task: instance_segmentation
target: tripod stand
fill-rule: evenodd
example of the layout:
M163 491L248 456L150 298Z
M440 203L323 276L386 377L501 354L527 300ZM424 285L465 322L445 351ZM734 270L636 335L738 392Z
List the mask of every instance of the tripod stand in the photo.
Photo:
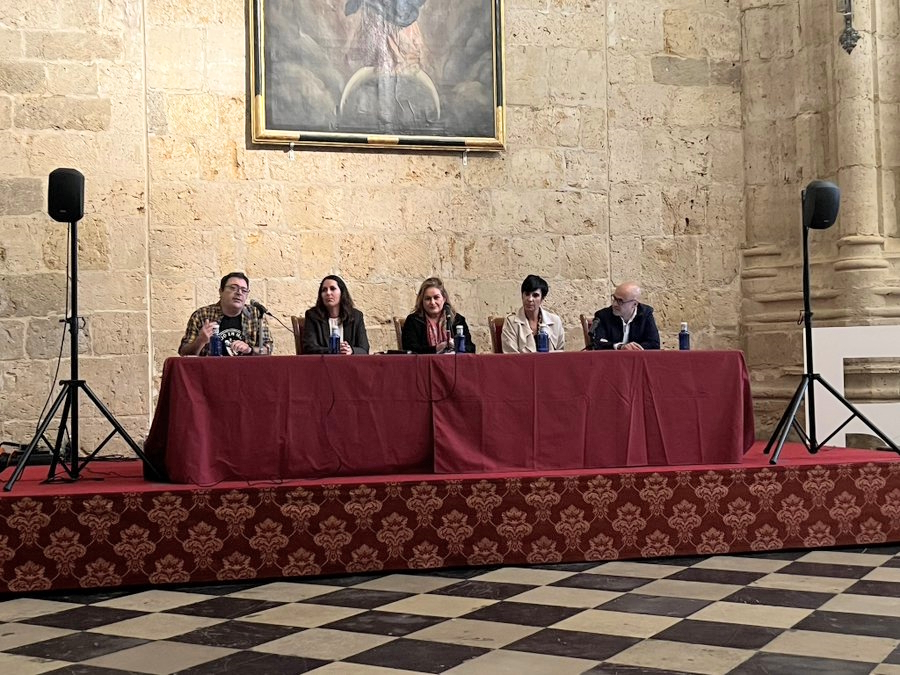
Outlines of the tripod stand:
M815 372L813 361L812 334L812 315L810 298L809 233L810 228L825 229L833 223L837 216L839 193L837 186L822 181L813 181L803 193L803 288L804 308L803 313L805 344L805 370L800 382L764 450L764 454L769 454L774 445L775 449L769 464L777 463L789 431L793 428L810 454L814 454L856 417L863 423L893 451L900 454L900 448L819 374ZM817 382L829 393L850 411L850 416L822 441L818 442L815 409L815 386ZM805 396L807 397L807 414L809 425L809 434L805 431L796 419L796 414ZM820 193L826 195L822 198L825 203L817 207L816 198Z
M70 223L70 241L71 279L70 290L71 314L64 320L70 333L70 379L60 381L61 389L47 413L39 423L34 436L18 460L15 471L4 487L4 491L10 491L22 474L33 451L41 440L49 445L45 433L61 405L62 412L55 442L51 447L51 462L47 480L53 479L58 464L73 482L78 480L83 469L115 435L119 434L140 459L155 472L141 449L108 409L79 375L78 277L77 272L78 249L77 238L77 220ZM113 430L106 437L87 457L79 458L79 392L84 393L112 426ZM70 437L68 443L64 443L67 429Z

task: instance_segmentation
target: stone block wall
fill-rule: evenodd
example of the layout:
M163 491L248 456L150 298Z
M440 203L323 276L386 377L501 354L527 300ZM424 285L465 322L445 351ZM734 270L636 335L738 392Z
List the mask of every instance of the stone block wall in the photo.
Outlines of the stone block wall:
M768 435L791 396L802 372L802 281L801 190L814 178L833 180L842 190L841 214L832 229L810 232L811 295L815 326L897 323L900 280L898 273L897 150L897 71L898 3L894 0L854 3L854 23L862 38L850 55L837 42L844 20L826 0L746 1L742 5L743 37L743 121L745 161L746 239L742 270L743 300L741 316L744 347L751 365L759 434ZM847 362L845 382L850 400L868 402L900 400L900 359L889 363Z
M376 350L395 346L391 317L409 312L420 280L434 273L444 278L459 310L468 316L480 348L488 348L487 316L516 309L520 281L527 273L540 273L551 283L548 305L566 318L571 348L581 348L579 316L601 307L614 284L634 276L645 281L647 300L657 306L670 345L680 320L691 320L700 345L737 346L738 246L742 230L739 38L738 12L724 2L712 9L695 3L539 2L507 2L506 57L508 152L483 155L353 152L246 147L244 12L211 16L197 12L148 11L148 100L153 102L149 133L151 310L155 371L176 346L191 308L215 298L214 280L229 269L245 269L252 278L251 293L282 315L300 314L314 302L318 281L327 273L341 273L366 317L371 342ZM278 330L280 350L290 349L289 335ZM697 23L704 32L695 40L687 37ZM714 38L715 50L697 43Z
M875 61L879 86L876 112L878 116L878 133L881 144L879 165L880 171L879 186L884 197L882 205L885 231L889 238L887 243L894 277L900 277L897 268L898 239L900 239L900 76L900 3L894 2L880 6L874 34ZM896 308L896 294L890 304ZM894 317L900 315L900 311L895 309Z
M46 213L47 174L57 167L78 167L86 176L85 215L78 225L81 375L135 435L143 434L152 408L148 287L147 148L142 7L137 3L38 0L29 3L3 2L0 8L0 187L0 438L20 442L29 441L48 394L56 395L55 381L69 376L69 340L59 319L65 316L69 225L50 220ZM83 435L89 443L106 435L92 406L82 405ZM56 359L61 352L64 358L57 374Z
M163 360L174 353L191 310L214 299L219 275L240 268L252 276L251 295L285 318L312 305L320 277L335 271L346 279L367 323L374 349L393 347L392 316L409 312L420 280L434 273L444 277L459 310L469 318L479 348L488 349L487 317L517 308L521 278L538 272L550 281L548 304L567 323L569 349L582 346L578 316L603 306L614 284L637 277L660 318L664 344L672 347L680 320L690 322L698 348L746 348L762 410L785 392L801 358L794 324L798 297L798 189L814 176L865 184L858 157L839 154L839 125L850 127L876 108L880 154L870 161L880 184L878 198L854 197L877 206L878 231L826 232L817 244L815 273L863 258L889 260L896 235L898 148L891 139L899 107L888 81L897 48L896 12L880 11L868 64L880 95L859 94L869 107L837 106L838 71L833 5L829 0L646 0L507 0L505 11L508 148L499 154L413 153L256 147L248 143L246 7L241 0L195 3L178 0L75 0L63 4L39 0L0 6L0 303L0 414L1 437L27 441L52 379L64 302L65 228L45 216L46 174L58 166L75 166L87 175L87 214L80 227L85 376L137 437L147 429ZM897 305L890 263L877 284L854 267L843 273L848 279L864 278L887 312ZM823 314L848 308L857 282L819 286ZM288 354L292 336L276 326L277 350Z

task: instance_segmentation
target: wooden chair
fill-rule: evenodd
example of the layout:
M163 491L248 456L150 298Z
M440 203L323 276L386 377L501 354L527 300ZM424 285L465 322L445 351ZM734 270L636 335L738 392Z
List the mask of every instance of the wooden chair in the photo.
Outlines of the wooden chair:
M405 323L406 318L400 318L395 316L392 318L395 331L397 343L397 350L403 350L403 346L402 335L403 327Z
M583 331L584 342L585 344L585 349L591 349L591 334L590 336L591 319L582 313L580 316L580 320Z
M501 339L502 331L505 321L505 317L488 316L489 328L493 353L498 354L503 353L502 348L502 343Z
M295 352L298 356L302 354L303 336L305 317L291 316L291 322L294 335L295 348Z

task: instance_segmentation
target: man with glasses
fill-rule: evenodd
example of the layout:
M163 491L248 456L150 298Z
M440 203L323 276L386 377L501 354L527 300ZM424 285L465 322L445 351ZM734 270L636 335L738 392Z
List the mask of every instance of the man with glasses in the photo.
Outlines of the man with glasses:
M640 303L641 288L634 282L626 282L619 285L611 296L611 305L595 313L591 328L591 350L633 350L660 349L660 339L651 306Z
M234 355L271 354L273 350L273 342L266 320L255 311L247 307L249 292L249 278L241 272L233 272L226 275L221 279L219 289L220 297L219 302L199 308L191 316L178 351L179 355L207 355L211 336L218 332L223 341L223 354ZM260 331L262 340L258 342Z

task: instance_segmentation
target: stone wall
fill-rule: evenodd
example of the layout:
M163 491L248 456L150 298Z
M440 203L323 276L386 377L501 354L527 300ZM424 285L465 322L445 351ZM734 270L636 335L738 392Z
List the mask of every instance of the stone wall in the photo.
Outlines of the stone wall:
M842 189L841 217L833 228L810 233L812 307L816 326L896 323L900 312L898 272L897 168L898 104L898 3L894 0L854 3L854 23L862 39L849 56L837 43L844 22L829 1L811 0L764 2L748 0L743 3L743 117L746 188L746 246L742 268L743 290L742 320L743 344L751 367L759 433L770 432L798 382L803 367L801 318L802 286L801 190L816 177L835 181ZM898 363L855 361L847 364L846 384L849 397L856 402L900 400Z
M886 237L885 245L895 278L900 277L897 267L898 255L900 251L900 75L900 2L884 2L879 6L873 39L875 54L874 60L878 82L876 111L879 146L876 158L879 171L879 191L883 194L881 219ZM892 315L895 319L900 314L897 297L895 293L893 298L886 303L894 308Z
M61 345L66 302L67 224L51 221L46 214L47 174L58 166L78 167L86 176L85 215L79 226L79 308L84 320L80 335L81 375L128 428L143 434L152 405L150 363L147 356L151 343L148 291L147 145L144 78L144 36L141 5L134 3L38 0L27 3L5 0L0 8L0 196L0 439L23 442L29 440L48 394L55 392L55 380L69 376L69 359L64 357L58 376L55 369L57 354L69 355L68 339ZM85 407L84 436L92 439L106 435L93 410Z
M738 12L725 3L713 10L661 3L513 2L507 5L507 90L509 150L499 155L297 151L293 160L285 150L246 148L243 13L220 17L212 49L208 16L149 12L148 87L153 110L150 129L150 247L155 368L175 347L190 309L214 296L213 279L230 268L245 268L254 280L253 293L284 314L300 313L314 301L318 279L332 271L344 276L365 314L375 348L393 347L391 317L409 312L420 279L435 272L445 279L460 310L469 316L480 346L488 346L486 316L515 309L521 278L532 271L546 276L552 288L548 303L566 317L572 348L581 346L577 315L601 307L612 283L634 276L645 281L648 301L657 305L670 343L679 320L691 320L701 345L737 345L739 239L742 232ZM171 54L174 45L192 44L195 53Z
M182 0L74 0L68 2L0 0L0 292L0 400L0 433L4 439L27 440L52 381L64 302L65 228L45 216L46 174L56 166L75 166L86 174L88 213L80 227L85 377L137 437L146 433L162 361L173 353L192 309L213 300L219 275L240 268L252 276L252 294L285 318L313 304L319 278L332 271L343 275L366 318L374 349L393 347L392 316L408 313L421 278L439 273L472 326L480 349L488 348L486 316L511 311L519 304L518 285L527 273L541 273L552 285L547 305L565 318L570 350L582 346L578 316L602 306L615 283L637 277L660 319L664 345L673 346L679 321L690 322L698 348L745 347L761 397L780 396L800 354L790 326L797 304L796 198L799 186L812 177L840 177L842 164L837 150L832 3L809 0L773 3L714 0L512 0L506 2L507 151L488 155L312 150L254 147L248 143L246 8L241 0L193 3ZM876 161L884 189L898 174L898 148L885 142L885 159ZM879 124L897 125L897 100L879 97ZM897 29L883 35L883 71L892 72ZM276 327L277 351L289 353L292 336ZM828 292L837 304L847 300L841 286ZM828 232L829 252L838 252L838 234Z

